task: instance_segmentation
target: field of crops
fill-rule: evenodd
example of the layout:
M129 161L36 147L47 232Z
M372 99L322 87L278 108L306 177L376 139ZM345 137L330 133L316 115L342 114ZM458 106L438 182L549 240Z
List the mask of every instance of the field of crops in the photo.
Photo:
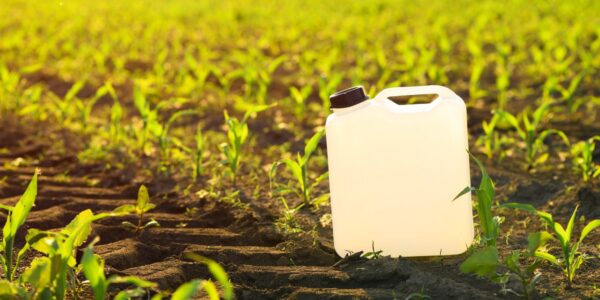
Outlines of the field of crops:
M0 0L0 216L2 227L0 299L499 299L594 299L600 296L600 112L600 1L403 1L303 1L185 0L163 1L47 1ZM371 252L340 257L334 252L324 125L330 110L329 96L338 90L362 84L371 96L388 87L428 85L446 85L463 98L467 106L472 181L473 205L476 239L463 255L414 258L388 257L374 245Z

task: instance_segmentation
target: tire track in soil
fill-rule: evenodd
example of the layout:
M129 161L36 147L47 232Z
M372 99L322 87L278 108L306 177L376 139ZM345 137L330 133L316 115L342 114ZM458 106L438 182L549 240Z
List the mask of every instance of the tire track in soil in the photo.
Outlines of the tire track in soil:
M182 255L187 252L196 253L213 259L222 264L229 274L234 285L238 299L401 299L425 287L431 298L458 299L472 298L491 299L496 297L491 291L490 284L451 272L445 276L439 263L415 263L408 260L383 258L376 260L351 262L333 267L335 260L332 249L326 248L319 251L307 251L307 247L290 249L277 244L282 241L265 238L272 229L263 230L256 226L249 230L241 230L239 225L254 221L248 213L235 213L218 203L202 203L196 218L186 216L183 208L176 205L177 199L162 202L144 218L155 218L162 226L149 229L138 235L120 228L121 221L138 222L135 216L104 219L93 225L93 234L101 237L100 243L95 246L95 251L105 259L108 273L139 276L145 279L157 282L162 289L171 289L193 278L209 278L210 274L204 266L187 260ZM51 162L40 161L36 164L44 166L39 182L38 199L24 227L47 230L64 227L78 212L88 208L97 213L111 210L121 205L135 203L135 195L131 186L91 187L85 179L75 177L66 179L60 176L66 171L78 169L75 162L63 167L54 167ZM43 154L43 147L20 148L16 146L4 146L10 154L1 154L0 163L0 204L13 204L18 200L35 168L30 166L16 168L8 167L17 157L24 157L28 161ZM26 232L24 228L19 236L23 237ZM23 240L17 242L18 247L23 245ZM0 214L3 223L5 214ZM453 265L445 268L457 268Z

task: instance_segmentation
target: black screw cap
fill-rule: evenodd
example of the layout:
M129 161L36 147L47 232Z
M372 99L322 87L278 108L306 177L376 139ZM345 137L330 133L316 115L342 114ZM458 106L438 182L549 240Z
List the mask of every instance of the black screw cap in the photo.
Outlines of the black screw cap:
M362 86L355 86L335 93L329 96L330 104L330 108L345 108L353 106L362 102L370 98L369 97Z

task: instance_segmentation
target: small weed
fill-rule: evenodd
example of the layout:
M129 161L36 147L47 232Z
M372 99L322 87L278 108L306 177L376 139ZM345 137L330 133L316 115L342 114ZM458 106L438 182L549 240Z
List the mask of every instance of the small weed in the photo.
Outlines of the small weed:
M375 250L374 241L372 241L372 251L364 253L361 257L363 257L369 259L379 259L382 255L383 251L381 250Z

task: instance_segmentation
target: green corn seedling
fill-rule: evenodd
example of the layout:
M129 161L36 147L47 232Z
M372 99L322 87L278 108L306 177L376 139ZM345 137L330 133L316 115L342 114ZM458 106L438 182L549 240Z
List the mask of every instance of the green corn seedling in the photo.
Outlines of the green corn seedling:
M53 299L64 300L67 294L69 284L69 277L74 278L74 270L77 265L75 251L77 247L82 245L87 239L91 232L91 223L97 220L108 217L123 215L121 212L116 212L103 213L94 215L89 209L78 214L66 227L59 231L42 231L35 229L30 229L26 237L26 245L19 251L17 261L21 260L28 250L34 249L46 256L36 258L29 268L24 271L23 275L28 282L35 284L35 289L37 294L44 295L44 299Z
M567 225L566 229L560 224L554 221L553 216L549 213L537 210L531 204L511 203L502 204L504 207L522 210L535 214L551 229L550 233L544 231L540 234L550 238L544 238L540 240L540 247L550 241L557 240L561 250L561 255L560 259L546 251L536 249L535 256L545 260L561 268L566 280L567 286L570 287L575 277L576 272L581 266L585 259L585 255L579 251L580 246L587 235L595 229L600 226L600 219L596 219L589 222L582 230L578 240L572 241L573 232L575 225L575 220L578 207L576 207Z
M482 123L482 127L484 134L478 138L477 143L481 148L481 152L486 155L487 159L492 159L495 155L499 155L501 160L504 156L503 146L508 143L505 137L501 136L496 129L499 122L501 118L499 114L495 112L491 120L488 122L484 120Z
M32 116L36 120L42 121L46 119L47 115L46 111L47 107L41 103L42 90L42 85L37 84L30 87L24 91L26 102L18 112L18 116Z
M322 105L325 112L329 113L330 104L329 99L329 95L333 94L337 88L337 87L342 81L343 77L339 74L335 74L331 78L321 77L319 81L319 96L322 102Z
M225 123L227 127L227 142L220 145L220 150L226 158L220 162L227 166L229 170L225 173L231 180L234 186L236 183L237 174L239 170L242 158L242 148L248 139L249 133L247 122L248 119L253 115L273 107L273 105L255 105L247 108L247 109L241 121L235 117L230 117L227 111L224 112Z
M9 69L4 62L0 62L0 114L16 109L19 109L22 103L20 101L18 95L18 91L22 83L22 79L20 74L18 72L14 72Z
M147 188L143 185L141 185L138 191L137 201L136 205L125 205L121 206L114 211L124 213L135 213L138 217L138 221L137 225L127 221L122 222L122 226L133 230L138 232L150 227L155 227L160 226L156 220L152 219L144 224L143 223L143 218L145 213L156 207L156 205L150 202L149 194Z
M593 158L593 154L596 146L596 142L600 142L600 136L594 136L585 141L581 141L571 146L571 154L573 157L573 163L574 167L581 175L584 182L588 182L589 180L600 176L600 165L594 163Z
M284 197L280 197L280 200L285 208L281 211L281 216L276 220L275 225L279 231L286 235L298 233L303 231L301 227L297 224L296 216L300 210L305 204L301 204L295 207L291 208Z
M296 118L302 121L305 119L307 105L306 101L312 92L312 86L308 85L299 89L295 87L290 87L290 92L291 98L293 102L293 110Z
M473 103L477 100L482 98L482 97L486 96L486 92L480 87L480 80L484 70L485 70L485 63L483 59L475 59L472 64L470 77L469 80L469 97L470 95L469 103Z
M85 85L85 80L75 82L67 92L63 98L59 98L53 94L50 94L53 102L54 110L56 112L56 116L60 124L65 125L72 117L74 113L73 107L74 109L73 101L77 99L77 95Z
M230 300L234 299L234 291L233 286L226 272L220 264L210 259L194 253L186 253L185 257L199 263L206 265L209 271L214 278L220 285L222 289L222 299L226 300ZM197 286L196 290L203 288L211 300L215 300L219 299L219 295L216 291L216 288L211 281L203 280L191 286ZM197 292L191 293L185 292L187 288L180 293L183 295L191 295L188 297L179 297L178 290L173 295L171 299L187 300L192 298Z
M139 296L143 296L146 293L144 289L155 288L156 284L139 278L134 276L127 276L123 277L114 275L107 279L104 273L104 259L93 253L93 245L99 240L96 240L85 248L81 261L82 270L92 289L96 300L102 300L106 299L108 289L111 284L130 284L135 286L137 288L120 291L115 297L115 299L129 299L134 294Z
M286 194L284 193L293 192L302 200L302 203L306 206L312 205L316 207L328 200L330 194L325 194L313 199L312 194L313 189L328 176L328 171L322 174L311 183L309 178L308 165L311 156L317 148L319 142L324 134L322 130L313 135L306 143L303 157L298 152L296 160L288 159L283 159L273 164L270 174L270 177L273 181L277 170L280 165L285 165L288 170L296 180L295 187L291 188L289 186L280 188L275 192Z
M564 87L558 84L557 88L562 95L561 101L565 103L569 109L570 112L572 113L576 112L583 102L582 99L576 99L575 95L581 84L584 77L584 73L580 73L573 78L569 83L568 87Z
M553 129L548 129L540 131L540 124L542 120L548 113L551 106L555 102L546 102L539 107L531 114L525 110L520 116L520 119L508 112L504 111L499 111L498 113L502 119L508 121L511 126L516 130L518 136L525 145L526 157L526 168L529 170L543 163L548 159L549 155L547 152L543 153L544 148L544 140L549 136L553 134L558 136L566 145L570 145L569 141L565 133L559 130Z
M502 284L504 293L510 292L525 299L532 299L536 284L538 283L541 275L538 270L542 261L535 256L536 251L541 247L544 240L549 237L541 233L534 233L529 235L528 240L528 249L524 251L518 250L513 251L503 259L500 258L498 250L495 246L487 246L473 253L461 264L460 269L462 273L470 273L485 277L495 282ZM516 291L506 288L506 284L511 277L517 278L522 288L522 294ZM499 267L503 267L506 271L502 273L497 272Z
M18 257L15 264L13 261L13 255L14 241L18 230L24 223L30 211L34 205L37 193L37 186L39 170L36 170L26 190L14 207L4 206L0 207L8 211L8 215L3 230L3 236L0 251L4 254L0 257L4 273L8 280L11 281L14 277L14 273L19 263Z
M144 152L150 133L154 136L160 136L162 131L162 127L158 120L158 110L162 105L163 102L159 103L155 108L151 108L149 101L147 100L140 87L136 86L134 90L134 104L140 115L142 119L142 131L139 137L139 141L138 142L143 153Z
M245 143L248 137L248 127L245 118L241 121L234 117L230 117L226 110L224 113L226 125L228 129L227 133L228 143L224 143L220 145L221 150L225 156L225 160L222 163L226 164L229 169L227 174L231 179L233 184L235 185L237 173L240 166L242 155L242 147Z
M477 201L476 205L477 217L479 218L483 244L489 247L495 247L499 233L499 226L501 222L501 217L493 216L492 207L494 202L495 192L495 187L493 182L482 163L473 155L469 151L469 154L479 167L481 171L482 178L478 188L472 187L466 187L455 197L453 201L465 194L473 192L476 192Z
M117 284L121 285L126 284L133 286L134 288L123 290L116 294L114 300L126 300L147 295L147 290L152 289L156 290L157 284L142 279L135 276L122 276L114 275L107 279L104 273L104 260L99 256L93 253L93 246L99 239L95 239L84 251L81 262L81 267L86 278L92 288L96 300L101 300L106 299L110 285ZM170 295L170 299L177 300L190 300L195 298L200 290L204 290L210 300L218 300L222 298L214 282L207 280L195 279L181 285ZM186 253L185 257L192 260L206 265L212 275L223 288L222 299L234 299L233 287L226 272L219 264L212 260L193 253ZM159 292L150 299L155 300L162 300L164 295L169 293ZM32 282L29 278L27 282Z
M539 262L534 257L530 246L530 251L525 253L525 258L532 263L523 266L520 261L522 253L521 251L515 251L503 260L500 259L497 247L497 240L500 233L500 225L502 218L497 216L493 216L492 208L495 195L495 189L494 184L483 165L476 157L469 153L472 159L476 162L480 169L482 174L481 182L478 188L467 187L456 196L455 200L466 193L475 192L477 197L477 205L476 203L477 216L480 220L481 231L484 248L475 251L460 265L460 270L465 273L472 273L482 276L487 277L496 282L505 284L511 275L518 278L523 288L523 295L525 299L530 299L532 293L539 278L539 274L535 272L539 266ZM497 273L498 266L503 266L509 271L502 274Z
M197 110L188 109L190 110L184 110L178 111L172 114L167 121L161 128L159 138L159 145L161 156L161 163L159 166L159 171L164 167L171 157L170 150L171 143L177 139L169 135L169 132L174 122L183 117L197 114ZM177 140L176 143L180 143Z
M194 153L194 162L195 160L194 175L193 177L195 181L196 180L202 176L204 170L203 167L203 159L205 147L206 142L201 130L198 128L197 132L195 136L195 145L196 147Z
M111 113L109 129L109 134L110 140L112 145L117 145L120 141L122 137L122 131L121 121L123 114L123 109L119 101L116 98L111 108Z
M195 79L194 83L196 88L201 92L203 91L206 84L206 80L211 73L211 69L206 66L209 62L205 61L199 62L195 59L193 55L189 53L186 53L185 60L189 68L194 75Z
M83 99L75 98L75 105L79 111L82 125L81 131L86 132L93 108L99 99L105 95L109 94L113 100L117 99L116 93L110 82L107 82L101 87L97 90L95 96L89 100L85 101Z
M498 90L498 109L503 111L506 107L507 100L507 92L510 85L510 72L504 67L499 68L498 76L496 80L496 86Z

